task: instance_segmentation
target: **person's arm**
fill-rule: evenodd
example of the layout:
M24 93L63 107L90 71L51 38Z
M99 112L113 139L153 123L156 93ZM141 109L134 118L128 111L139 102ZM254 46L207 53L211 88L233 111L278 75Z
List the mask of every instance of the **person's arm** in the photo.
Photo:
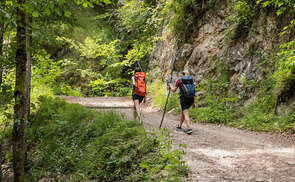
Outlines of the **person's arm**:
M193 106L193 110L195 108L196 104L196 96L194 96L194 102L192 108Z
M176 92L176 91L178 87L173 86L170 82L169 84L169 88L170 87L172 92Z
M131 78L131 82L132 86L135 86L135 79L133 75Z

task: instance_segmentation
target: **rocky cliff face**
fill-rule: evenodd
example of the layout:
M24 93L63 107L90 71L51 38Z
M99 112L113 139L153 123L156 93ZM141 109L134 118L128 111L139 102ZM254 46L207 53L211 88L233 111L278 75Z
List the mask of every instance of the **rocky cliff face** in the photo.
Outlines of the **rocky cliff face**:
M215 80L223 74L227 74L229 81L229 89L234 92L239 96L247 92L252 92L246 84L247 81L258 81L264 78L264 73L260 64L268 57L270 52L279 40L278 33L281 26L274 14L261 11L253 18L251 27L245 35L232 40L232 36L237 25L230 21L235 15L225 0L221 0L215 4L215 8L207 10L197 21L197 27L191 34L189 40L184 43L178 43L169 33L169 28L165 28L162 33L163 37L163 41L159 43L153 52L150 57L150 66L156 64L160 66L163 72L167 71L167 67L173 68L174 72L173 77L173 82L177 79L180 72L187 71L194 77L197 83L208 82L208 79Z

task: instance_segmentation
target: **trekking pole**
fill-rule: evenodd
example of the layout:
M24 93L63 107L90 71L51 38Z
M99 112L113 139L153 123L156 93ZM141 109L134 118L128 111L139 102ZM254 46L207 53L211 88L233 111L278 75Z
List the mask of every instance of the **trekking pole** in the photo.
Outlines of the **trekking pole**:
M139 62L140 61L135 61L139 64L138 65L143 72L145 72L145 71Z
M171 90L169 86L168 96L167 94L167 96L165 105L162 117L161 122L159 128L161 128L164 118L166 112L166 108L168 103L168 101L170 94ZM172 73L172 72L171 71L171 73ZM171 75L171 77L172 77L172 76Z
M169 95L170 97L171 90L170 86L168 86L169 88L168 94L166 100L163 113L161 121L159 128L161 128L164 118L166 112L166 108L168 103ZM174 60L172 64L171 74L170 83L172 82L173 71L174 65ZM175 58L174 59L175 61Z

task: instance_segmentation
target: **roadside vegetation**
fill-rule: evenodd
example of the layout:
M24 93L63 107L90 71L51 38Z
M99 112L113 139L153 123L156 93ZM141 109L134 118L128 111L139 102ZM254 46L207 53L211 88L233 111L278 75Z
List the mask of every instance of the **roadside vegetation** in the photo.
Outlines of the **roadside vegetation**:
M27 170L26 180L29 181L51 180L56 181L155 181L181 181L187 172L187 168L183 161L181 161L182 151L172 151L169 135L165 130L159 133L148 133L137 122L128 120L125 116L111 112L101 113L94 110L91 110L77 104L70 104L58 98L44 97L40 97L38 103L40 107L34 118L31 122L27 132L28 149L26 170ZM11 162L10 156L7 162ZM8 152L6 155L11 156Z

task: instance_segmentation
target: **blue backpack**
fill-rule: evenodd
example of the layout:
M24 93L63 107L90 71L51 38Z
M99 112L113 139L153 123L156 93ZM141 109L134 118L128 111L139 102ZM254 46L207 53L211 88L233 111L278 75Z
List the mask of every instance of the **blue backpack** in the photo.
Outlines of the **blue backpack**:
M194 98L195 94L195 87L192 76L184 76L180 79L181 81L181 91L182 89L181 95L182 97L190 99L190 98Z

